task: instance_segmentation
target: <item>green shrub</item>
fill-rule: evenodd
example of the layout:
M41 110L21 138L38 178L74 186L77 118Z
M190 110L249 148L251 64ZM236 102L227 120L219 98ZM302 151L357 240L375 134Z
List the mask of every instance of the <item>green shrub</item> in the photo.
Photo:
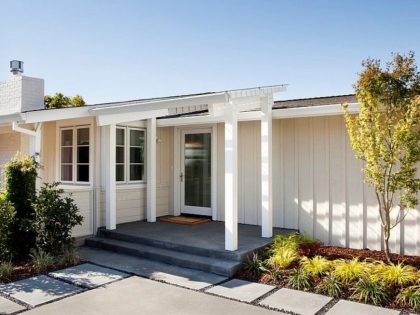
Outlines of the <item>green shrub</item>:
M37 241L38 248L55 256L62 255L65 249L73 246L74 240L71 235L71 232L74 227L81 224L83 220L82 216L78 214L79 210L73 199L69 197L63 197L64 190L57 188L58 182L51 184L45 184L41 189L34 205L36 216L35 226L38 234Z
M268 269L266 268L263 260L261 260L258 253L254 252L251 257L248 258L244 263L244 267L245 269L250 275L255 276L261 273L268 271Z
M275 252L279 249L282 249L287 248L296 251L298 250L300 239L300 235L297 233L293 233L289 234L279 234L275 236L272 248L273 252Z
M63 254L60 260L60 263L64 265L74 265L80 262L80 258L76 249L74 246L70 246L65 249Z
M299 258L299 257L295 249L286 247L282 248L277 248L273 255L269 260L269 264L277 268L284 269L288 268L291 264Z
M312 287L312 283L310 275L309 275L301 269L295 269L297 270L293 270L289 277L289 279L288 284L293 288L300 290L306 290L311 288Z
M374 265L373 272L373 277L378 281L382 283L387 286L392 285L397 285L404 286L408 284L413 283L417 280L417 269L411 266L405 266L400 263L396 264L390 263L389 265L382 262L380 262Z
M400 305L404 307L409 307L415 311L416 311L420 310L420 285L415 285L417 286L412 286L402 289L396 298L396 302Z
M356 283L352 297L360 301L367 303L371 303L375 305L382 305L388 298L388 294L386 288L381 284L370 277L362 278Z
M15 214L15 210L12 204L8 201L6 196L4 193L0 193L0 261L7 260L11 259L12 254L10 250L10 246L12 230L12 225L14 220Z
M317 293L325 294L329 296L334 298L338 298L342 296L343 288L343 287L342 283L337 280L329 275L323 277L319 284L317 285L316 290Z
M337 279L346 284L350 283L350 282L358 280L359 278L368 274L368 265L364 262L360 262L357 258L353 258L355 259L349 260L340 259L332 262L334 269L332 275Z
M13 263L4 261L0 263L0 280L10 280L14 269L12 264Z
M34 157L24 156L17 154L14 158L7 163L5 167L5 185L6 197L14 206L16 213L11 228L10 245L11 253L15 259L23 259L29 256L30 251L35 245L36 234L33 225L34 216L33 203L36 197L36 182L38 165Z
M31 257L34 268L39 272L44 272L48 270L48 268L54 265L55 261L54 257L52 255L41 250L37 251L32 251Z
M312 258L304 257L301 258L300 263L305 272L311 275L312 276L319 276L324 274L330 270L331 266L331 261L330 261L323 257L319 256L316 256Z

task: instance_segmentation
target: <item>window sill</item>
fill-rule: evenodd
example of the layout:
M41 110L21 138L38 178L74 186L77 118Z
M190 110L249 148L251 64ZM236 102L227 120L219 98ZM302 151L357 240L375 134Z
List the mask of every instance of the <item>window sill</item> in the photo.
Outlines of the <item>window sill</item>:
M143 182L141 183L121 183L116 185L117 190L121 190L136 189L140 189L145 188L147 187L147 183Z
M60 184L58 187L58 188L66 190L79 190L77 191L84 190L82 191L88 190L92 190L93 188L91 185L87 184Z

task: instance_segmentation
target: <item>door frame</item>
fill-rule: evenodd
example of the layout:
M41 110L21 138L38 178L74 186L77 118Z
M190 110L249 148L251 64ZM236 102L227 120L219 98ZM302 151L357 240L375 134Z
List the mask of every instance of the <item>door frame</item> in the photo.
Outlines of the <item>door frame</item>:
M174 199L174 215L178 217L181 213L181 204L182 200L181 195L181 191L182 187L180 179L181 167L182 159L181 146L183 142L181 138L183 135L183 131L190 131L204 129L211 129L211 157L212 161L211 170L211 212L212 220L217 220L218 213L217 208L217 201L218 203L217 194L217 144L218 140L217 135L217 124L207 124L205 125L194 125L175 127L174 134L174 171L173 175Z

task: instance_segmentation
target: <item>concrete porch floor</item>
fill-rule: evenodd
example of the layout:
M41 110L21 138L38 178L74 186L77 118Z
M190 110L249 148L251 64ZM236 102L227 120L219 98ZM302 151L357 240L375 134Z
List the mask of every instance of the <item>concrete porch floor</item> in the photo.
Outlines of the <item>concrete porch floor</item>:
M207 223L195 225L187 225L164 222L158 220L157 222L151 223L143 221L139 221L121 224L118 224L115 232L132 237L137 237L151 239L158 241L205 249L213 251L225 251L225 229L224 222L216 221L212 221ZM261 226L248 225L244 224L238 224L238 250L235 252L240 255L244 254L272 243L273 238L265 238L261 237ZM296 230L273 228L273 235L293 232Z

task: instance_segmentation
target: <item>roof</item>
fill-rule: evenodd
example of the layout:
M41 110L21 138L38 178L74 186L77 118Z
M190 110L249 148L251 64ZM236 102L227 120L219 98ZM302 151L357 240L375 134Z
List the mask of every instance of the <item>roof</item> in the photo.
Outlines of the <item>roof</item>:
M307 107L316 106L329 105L333 105L347 103L356 103L358 102L355 94L349 94L347 95L342 95L332 96L320 97L308 98L296 99L276 101L274 103L273 109L285 109L290 108Z

